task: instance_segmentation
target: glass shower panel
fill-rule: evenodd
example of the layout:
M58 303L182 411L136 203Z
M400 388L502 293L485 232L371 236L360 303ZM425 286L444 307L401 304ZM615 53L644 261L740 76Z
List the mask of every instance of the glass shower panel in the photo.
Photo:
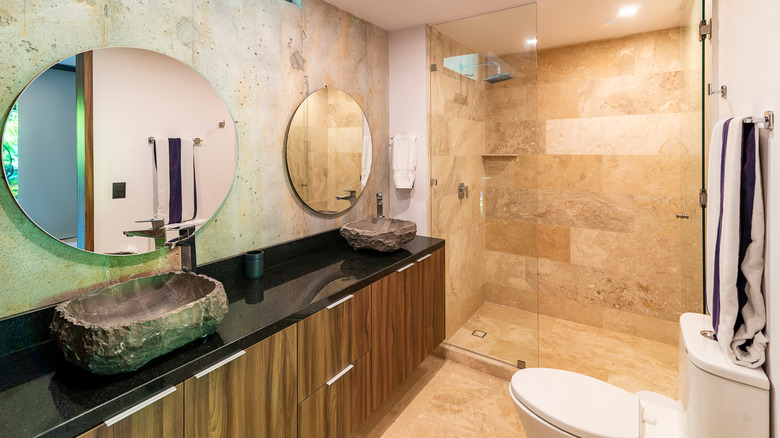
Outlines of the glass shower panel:
M431 229L433 236L446 239L446 271L447 341L450 347L461 348L515 365L521 360L528 366L538 366L539 352L537 271L538 243L537 206L537 158L538 154L536 84L537 70L535 41L536 33L536 5L532 4L430 27L430 63L435 66L430 75L430 151L431 175L438 182L430 189ZM512 26L498 25L507 22L517 24Z
M681 156L681 197L683 214L687 214L690 218L681 220L682 232L682 255L681 265L682 273L681 294L682 312L703 312L703 298L704 282L703 247L704 211L700 203L700 191L705 186L704 175L704 152L708 143L708 131L705 127L704 115L705 77L708 73L705 68L705 47L710 45L709 40L699 41L699 25L704 16L704 0L688 0L685 4L681 17L681 62L683 85L681 93L681 129L683 148Z

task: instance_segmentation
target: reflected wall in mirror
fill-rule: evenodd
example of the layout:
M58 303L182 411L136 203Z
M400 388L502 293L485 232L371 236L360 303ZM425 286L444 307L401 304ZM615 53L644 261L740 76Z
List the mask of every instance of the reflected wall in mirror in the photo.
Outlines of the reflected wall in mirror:
M293 116L288 129L286 144L286 161L289 178L296 193L306 206L319 213L329 215L341 213L353 205L361 195L370 174L372 157L372 140L366 117L358 103L345 91L326 87L311 94L302 102Z
M14 104L3 131L2 158L6 180L18 204L30 219L50 235L77 248L104 254L132 254L153 251L178 234L174 229L181 224L201 226L216 212L230 190L237 165L237 136L230 113L219 95L204 77L180 61L152 51L129 48L105 48L82 53L56 64L42 73L28 85ZM151 230L153 218L163 220L162 230Z

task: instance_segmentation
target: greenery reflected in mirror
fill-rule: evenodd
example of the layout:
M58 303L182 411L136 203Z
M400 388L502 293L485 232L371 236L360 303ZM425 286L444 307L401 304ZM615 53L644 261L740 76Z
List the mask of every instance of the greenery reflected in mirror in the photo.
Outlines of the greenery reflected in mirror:
M372 157L372 140L366 117L359 105L350 95L341 90L326 87L311 94L302 102L293 116L288 129L286 144L286 161L289 179L298 197L311 209L321 214L332 215L339 214L353 205L361 195L370 174Z
M105 254L136 254L161 248L161 243L178 235L176 226L203 225L217 210L231 188L237 163L237 136L230 113L219 95L204 77L180 61L152 51L130 48L106 48L85 52L59 62L37 76L23 91L9 113L2 134L2 158L5 180L18 205L35 224L49 235L79 249ZM152 233L150 220L163 225Z

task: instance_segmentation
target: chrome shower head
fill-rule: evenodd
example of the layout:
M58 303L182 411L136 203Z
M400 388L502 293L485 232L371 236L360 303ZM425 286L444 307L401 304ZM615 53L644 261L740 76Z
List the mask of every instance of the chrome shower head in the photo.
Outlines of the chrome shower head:
M514 79L513 75L509 73L501 73L503 74L499 74L483 79L487 82L493 84L504 81Z

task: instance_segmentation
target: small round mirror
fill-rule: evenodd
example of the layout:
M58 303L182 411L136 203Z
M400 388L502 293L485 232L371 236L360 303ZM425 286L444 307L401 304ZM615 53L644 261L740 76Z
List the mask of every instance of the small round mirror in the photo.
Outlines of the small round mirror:
M336 215L349 209L361 195L370 174L372 158L372 141L367 119L360 106L350 95L340 89L322 88L309 95L297 109L291 120L288 130L286 144L286 162L289 179L296 193L306 206L318 213L326 215Z
M237 161L237 135L230 113L219 95L204 77L180 61L152 51L130 48L105 48L85 52L57 63L39 75L28 85L14 104L3 129L2 156L5 179L18 204L29 218L49 235L77 248L103 254L136 254L155 250L177 235L177 228L202 225L215 213L229 192L235 174Z

